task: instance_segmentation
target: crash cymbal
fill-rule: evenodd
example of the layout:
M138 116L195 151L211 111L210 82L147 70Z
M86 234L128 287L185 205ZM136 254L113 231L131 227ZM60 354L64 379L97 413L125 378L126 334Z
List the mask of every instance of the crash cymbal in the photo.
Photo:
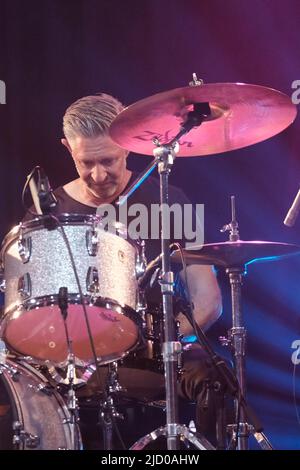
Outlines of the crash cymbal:
M154 95L133 104L120 113L113 122L110 129L110 134L113 140L120 146L128 150L141 154L152 155L154 146L152 140L157 136L161 144L169 143L177 134L189 111L193 110L193 103L209 103L211 115L206 118L200 127L194 128L186 135L180 139L180 149L177 156L201 156L220 153L248 146L269 138L280 132L293 122L296 116L296 107L288 96L276 90L262 86L239 83L218 83L184 87L175 89Z
M285 257L300 254L300 246L285 243L264 241L247 241L239 240L235 242L224 242L204 245L198 249L183 249L185 260L187 264L192 264L213 265L225 267L243 266L258 261L268 261L281 259ZM176 263L181 263L181 258L179 250L175 250L171 255L171 260Z

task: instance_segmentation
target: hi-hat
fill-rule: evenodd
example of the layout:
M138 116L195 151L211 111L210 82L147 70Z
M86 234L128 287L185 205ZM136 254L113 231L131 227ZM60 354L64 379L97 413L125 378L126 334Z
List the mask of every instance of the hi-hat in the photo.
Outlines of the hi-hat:
M183 249L184 257L187 264L192 264L213 265L225 267L243 266L258 261L264 261L277 260L289 256L300 254L300 246L285 243L265 241L247 241L239 240L235 242L224 242L204 245L198 249L195 247L188 249ZM176 263L182 263L180 250L175 250L171 255L171 260Z
M110 128L110 134L113 140L120 146L128 150L141 154L153 155L153 138L157 137L162 145L171 141L177 134L189 111L193 110L193 105L197 103L208 103L212 114L206 118L200 127L193 128L189 133L180 139L180 148L177 156L201 156L220 153L248 146L272 137L282 131L294 121L297 111L296 107L288 96L276 90L262 86L239 83L218 83L184 87L160 93L134 103L119 114L113 122Z

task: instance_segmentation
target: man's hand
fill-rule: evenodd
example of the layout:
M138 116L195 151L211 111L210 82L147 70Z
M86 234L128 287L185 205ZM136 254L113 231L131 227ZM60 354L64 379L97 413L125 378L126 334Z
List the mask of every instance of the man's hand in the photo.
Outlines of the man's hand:
M222 312L222 300L221 293L214 270L212 266L198 265L189 265L187 268L187 277L191 299L194 305L194 314L196 322L202 329L206 330L218 319ZM176 319L180 322L180 333L184 335L189 335L193 333L193 329L186 317L181 312ZM185 278L183 270L180 273L180 277L185 286Z

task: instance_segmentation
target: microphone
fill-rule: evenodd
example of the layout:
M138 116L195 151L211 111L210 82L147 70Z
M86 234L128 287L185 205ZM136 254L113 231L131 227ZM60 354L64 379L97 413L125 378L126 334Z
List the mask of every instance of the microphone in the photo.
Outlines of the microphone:
M32 199L34 204L35 210L38 215L42 215L43 214L41 209L39 199L37 187L36 183L33 178L28 175L27 180L27 182L29 178L29 187Z
M289 210L284 220L284 225L288 226L289 227L293 227L295 223L299 213L300 207L300 188L294 200L292 205Z
M46 215L50 214L52 209L57 206L57 200L50 185L49 180L43 168L41 166L39 169L39 176L38 181L37 190L39 201L40 206L42 214Z
M58 305L61 311L62 317L63 315L64 320L66 320L68 311L68 291L67 287L61 287L59 288L58 299Z

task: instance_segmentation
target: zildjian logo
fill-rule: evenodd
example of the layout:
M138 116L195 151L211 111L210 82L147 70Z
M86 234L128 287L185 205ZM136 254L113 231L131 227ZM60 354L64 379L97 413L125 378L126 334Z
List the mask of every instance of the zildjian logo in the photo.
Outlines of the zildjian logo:
M153 138L157 138L161 143L167 143L173 140L175 136L171 134L172 130L167 130L166 132L161 134L146 130L141 134L133 137L135 139L148 142L153 141ZM189 148L193 148L193 143L190 141L185 140L185 141L180 140L180 146L185 146Z

